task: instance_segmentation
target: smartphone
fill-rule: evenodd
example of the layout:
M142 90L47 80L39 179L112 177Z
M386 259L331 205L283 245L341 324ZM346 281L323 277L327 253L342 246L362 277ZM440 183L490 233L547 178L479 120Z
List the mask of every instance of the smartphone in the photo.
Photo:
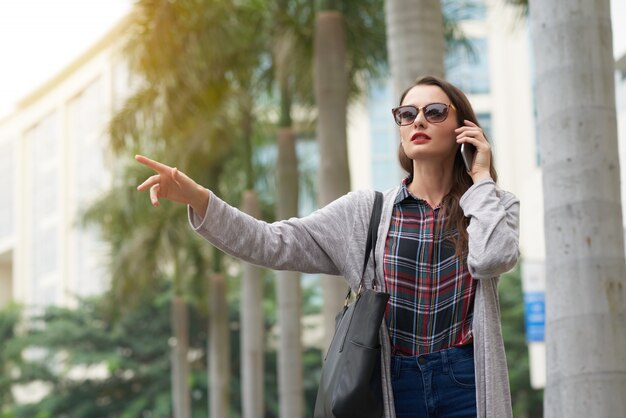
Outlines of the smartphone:
M476 149L474 145L467 143L462 143L461 146L461 154L467 170L470 173L473 162Z

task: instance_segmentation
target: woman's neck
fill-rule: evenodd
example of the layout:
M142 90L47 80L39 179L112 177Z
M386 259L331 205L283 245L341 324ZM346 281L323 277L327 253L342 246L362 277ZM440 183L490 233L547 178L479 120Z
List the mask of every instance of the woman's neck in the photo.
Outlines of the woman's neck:
M453 181L453 172L452 167L446 167L445 164L439 163L430 164L420 161L417 165L414 161L413 178L408 187L409 192L415 196L426 201L432 208L439 206L444 198L449 192L452 187Z

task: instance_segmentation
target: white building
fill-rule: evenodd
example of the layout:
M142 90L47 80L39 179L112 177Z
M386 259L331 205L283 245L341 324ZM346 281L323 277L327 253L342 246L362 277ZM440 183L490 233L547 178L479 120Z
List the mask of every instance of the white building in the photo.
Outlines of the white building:
M129 23L124 19L103 38L56 76L34 91L19 103L15 112L0 121L0 188L3 192L0 204L0 307L13 300L31 307L55 304L71 306L77 297L101 292L108 282L102 263L103 248L95 234L80 227L81 212L109 183L110 156L105 125L128 88L128 77L125 65L119 58L120 32Z

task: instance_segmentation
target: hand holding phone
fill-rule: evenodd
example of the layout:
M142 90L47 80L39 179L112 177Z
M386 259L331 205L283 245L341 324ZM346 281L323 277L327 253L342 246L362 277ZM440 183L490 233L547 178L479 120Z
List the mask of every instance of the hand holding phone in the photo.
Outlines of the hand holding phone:
M478 124L468 120L464 120L464 125L455 129L456 137L456 141L461 144L460 151L466 168L474 183L491 176L491 148L486 138L482 129Z
M460 151L467 170L469 172L471 172L471 168L473 164L474 158L476 151L476 149L474 145L467 143L462 143Z

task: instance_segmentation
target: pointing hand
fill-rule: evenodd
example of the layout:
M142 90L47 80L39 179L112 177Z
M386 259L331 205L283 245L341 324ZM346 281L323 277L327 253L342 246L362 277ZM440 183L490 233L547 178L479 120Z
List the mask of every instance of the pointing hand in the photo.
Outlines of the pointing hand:
M136 155L135 158L138 162L154 170L156 174L150 177L137 187L138 191L150 190L150 199L153 206L159 206L159 199L164 198L179 203L190 205L199 216L203 217L207 208L209 196L209 190L199 185L193 180L185 174L174 167L170 167L161 163L140 155Z

